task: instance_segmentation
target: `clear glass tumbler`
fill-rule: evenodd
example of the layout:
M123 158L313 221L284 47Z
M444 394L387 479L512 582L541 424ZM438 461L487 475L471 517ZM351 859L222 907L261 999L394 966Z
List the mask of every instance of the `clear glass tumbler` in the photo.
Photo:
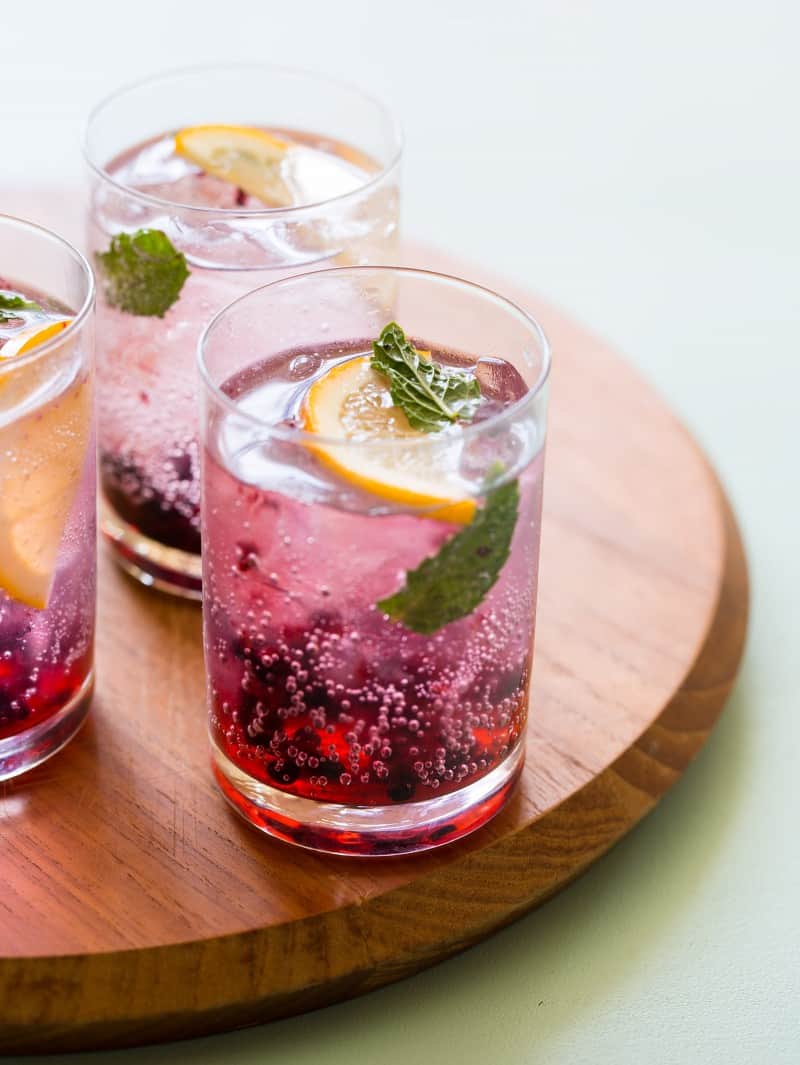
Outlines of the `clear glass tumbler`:
M214 773L226 798L251 824L286 841L321 850L358 855L393 854L439 846L475 830L502 808L523 765L536 602L549 352L541 328L524 310L489 290L456 278L401 268L345 268L281 280L238 299L213 319L201 340L199 358L203 387L204 634ZM389 335L414 343L405 349L466 398L468 414L420 430L389 390L388 377L374 368L373 342ZM425 386L416 382L416 401L425 404Z
M394 258L398 227L401 143L398 127L383 106L354 88L311 73L263 66L234 65L193 68L155 77L115 93L96 108L89 119L84 150L90 167L89 243L98 275L99 448L102 495L101 525L122 566L144 583L191 598L200 598L201 582L198 443L194 358L200 332L213 314L244 292L286 275L337 265L388 262Z
M60 237L31 223L0 215L0 781L33 768L60 749L76 732L87 713L92 690L96 556L96 469L93 408L93 274L86 260Z

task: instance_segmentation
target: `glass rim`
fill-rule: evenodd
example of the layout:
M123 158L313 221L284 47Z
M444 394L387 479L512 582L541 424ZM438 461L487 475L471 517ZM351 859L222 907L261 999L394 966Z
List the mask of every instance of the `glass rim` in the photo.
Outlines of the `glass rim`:
M277 280L249 291L227 304L208 321L199 338L196 359L202 385L222 406L272 437L288 442L314 446L359 449L393 446L424 448L470 439L514 420L542 393L548 381L552 362L551 349L547 336L537 319L517 303L490 288L457 276L431 270L409 267L363 265L304 272ZM470 423L461 428L457 437L448 437L440 433L423 434L418 438L394 438L380 437L363 440L343 439L310 432L304 429L271 423L244 409L213 381L205 357L208 342L215 328L239 304L263 292L313 278L320 279L329 277L373 272L392 273L452 283L498 301L528 324L540 348L542 364L537 378L524 395L496 414L482 421Z
M85 121L81 138L81 151L86 164L98 178L115 189L150 206L195 213L204 217L233 216L250 219L267 218L284 218L332 204L339 203L360 195L384 179L400 165L404 148L403 130L392 110L379 99L351 82L301 67L253 62L223 62L184 66L149 75L124 84L102 98L90 111ZM146 86L168 81L178 76L211 73L220 71L248 71L299 76L332 88L345 89L354 93L377 108L386 120L394 143L394 150L389 162L356 188L312 203L295 205L288 207L219 207L182 203L153 195L114 179L107 170L107 164L101 164L93 160L89 145L90 134L94 123L105 108L131 92Z
M43 234L57 242L72 258L78 265L87 280L87 290L82 304L71 320L68 326L51 339L39 344L26 354L9 358L4 361L0 348L0 376L16 371L19 367L32 364L53 351L63 346L65 342L77 335L91 312L95 299L95 282L94 273L87 259L74 245L54 231L44 226L16 216L0 213L0 227L9 222L23 228Z

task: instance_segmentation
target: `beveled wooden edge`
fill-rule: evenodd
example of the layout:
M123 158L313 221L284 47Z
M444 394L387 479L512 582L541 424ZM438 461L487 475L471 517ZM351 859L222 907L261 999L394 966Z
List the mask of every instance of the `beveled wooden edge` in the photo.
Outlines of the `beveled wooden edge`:
M365 901L296 922L229 936L150 949L83 956L44 957L23 960L0 959L0 985L15 989L15 999L24 1005L33 991L49 1000L51 1014L65 1003L64 1021L44 1018L35 1026L13 1022L14 1000L3 1003L6 1019L0 1037L0 1052L33 1053L118 1047L199 1036L289 1016L359 995L444 960L526 913L573 880L644 817L699 752L717 720L734 681L744 648L749 600L746 557L734 514L710 466L709 474L718 494L725 554L716 602L704 643L673 698L633 745L588 784L521 830L409 884ZM304 971L304 957L331 959L326 981L309 984ZM165 1002L159 988L168 970L167 985L184 989L181 999ZM279 971L283 990L276 992L272 973Z

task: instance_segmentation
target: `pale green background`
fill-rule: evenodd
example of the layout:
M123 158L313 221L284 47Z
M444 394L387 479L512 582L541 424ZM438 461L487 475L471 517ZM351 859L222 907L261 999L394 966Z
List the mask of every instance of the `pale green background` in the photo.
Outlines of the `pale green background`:
M0 41L0 180L77 178L76 127L88 104L115 84L169 65L234 56L316 66L370 85L393 104L407 129L406 230L530 283L616 344L657 384L715 460L738 511L750 554L753 591L750 643L741 682L710 744L680 785L639 829L562 896L462 957L361 1000L261 1029L168 1047L99 1055L111 1065L236 1065L293 1061L299 1065L472 1063L780 1065L799 1062L798 961L800 719L796 669L800 656L798 446L800 379L798 271L800 172L798 126L800 17L796 3L534 0L518 3L317 2L92 4L44 2L4 6Z

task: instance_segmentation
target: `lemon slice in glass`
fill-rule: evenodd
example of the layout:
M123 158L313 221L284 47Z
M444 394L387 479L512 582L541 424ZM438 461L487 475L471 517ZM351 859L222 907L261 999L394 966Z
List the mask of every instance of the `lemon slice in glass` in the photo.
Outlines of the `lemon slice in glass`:
M26 353L55 336L70 324L71 319L67 319L48 323L44 325L38 324L22 330L7 340L0 349L0 360L3 361Z
M190 127L180 130L175 136L175 151L213 176L235 185L264 202L267 206L288 207L293 203L291 192L282 175L282 164L287 155L288 143L263 130L251 127L227 125L207 125Z
M88 448L91 416L91 391L88 379L74 381L65 391L0 429L0 590L31 607L44 610L48 601L65 525L80 482ZM33 328L7 342L0 351L0 366L10 360L9 346L20 356L59 332L70 322L59 322ZM34 376L40 384L39 367L34 363L0 375L0 408L23 377Z
M427 511L426 516L450 523L466 524L471 521L476 509L475 501L467 496L463 482L447 460L454 447L452 440L434 443L428 434L413 429L401 408L394 405L385 378L370 367L370 356L361 356L338 364L312 383L306 394L301 414L302 425L309 433L350 442L345 446L327 443L312 447L318 458L341 477L361 489L400 506ZM429 439L429 447L418 445L421 439Z

